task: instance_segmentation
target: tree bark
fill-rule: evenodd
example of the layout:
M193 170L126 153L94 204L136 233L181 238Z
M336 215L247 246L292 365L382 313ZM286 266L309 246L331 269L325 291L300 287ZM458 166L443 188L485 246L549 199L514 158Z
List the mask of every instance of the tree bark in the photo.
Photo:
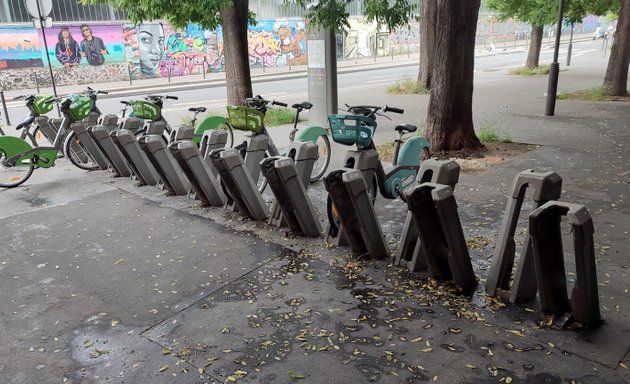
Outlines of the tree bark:
M603 84L603 89L604 93L610 96L624 96L628 95L627 86L630 57L630 0L622 0L619 15L617 26L610 56Z
M420 67L419 71L418 82L427 89L431 89L431 83L435 46L435 37L437 25L437 3L433 0L421 0L421 10L422 14L420 22Z
M539 66L539 59L541 50L543 35L543 26L532 25L530 41L530 44L525 66L528 68L535 68Z
M252 86L250 72L248 53L248 4L249 0L232 0L230 4L223 9L220 13L222 22L223 38L223 48L225 60L226 83L228 104L237 105L242 105L245 99L252 96Z
M472 102L473 90L475 38L480 0L469 0L462 2L454 0L434 0L437 4L437 24L441 27L436 30L434 65L432 75L432 84L426 122L425 135L430 142L432 151L454 150L476 148L483 147L475 134L472 116Z

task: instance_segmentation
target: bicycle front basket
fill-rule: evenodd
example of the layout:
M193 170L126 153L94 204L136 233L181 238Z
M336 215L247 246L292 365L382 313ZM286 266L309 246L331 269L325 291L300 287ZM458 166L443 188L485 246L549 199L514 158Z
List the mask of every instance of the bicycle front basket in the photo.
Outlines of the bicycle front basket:
M368 147L371 143L377 124L375 120L369 117L357 115L332 115L328 115L328 116L332 137L335 142L348 146L355 145L361 148Z
M45 114L49 112L53 109L54 99L53 95L46 94L48 95L36 95L33 106L36 112L41 115Z
M154 121L159 120L161 114L161 110L159 106L153 103L147 101L141 100L132 100L131 104L134 116L141 119L145 119Z
M255 109L241 106L227 106L228 116L229 122L233 129L244 131L249 131L255 133L259 133L263 127L264 115L263 113Z
M68 98L70 98L71 102L69 109L70 114L74 121L79 121L89 116L92 109L93 102L90 97L82 95L69 95Z

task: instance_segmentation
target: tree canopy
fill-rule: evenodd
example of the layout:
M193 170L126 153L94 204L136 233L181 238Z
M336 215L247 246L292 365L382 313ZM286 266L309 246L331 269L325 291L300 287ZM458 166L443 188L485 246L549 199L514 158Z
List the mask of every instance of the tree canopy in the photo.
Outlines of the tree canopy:
M344 0L285 0L286 3L295 3L307 9L307 18L311 27L318 28L333 29L347 27L348 23L349 13L347 9L350 1ZM364 5L363 12L369 22L375 21L380 25L386 25L390 30L397 26L407 24L415 8L408 0L365 0Z
M491 8L499 12L502 19L513 18L537 26L543 26L553 24L557 19L559 0L488 0L487 5ZM619 10L619 0L565 0L565 19L570 23L580 22L587 14L603 15L611 10Z
M116 9L124 10L132 22L137 23L145 21L164 19L176 27L185 27L190 22L197 24L207 29L214 29L222 23L220 12L224 9L232 4L232 0L180 0L176 1L170 0L80 0L84 4L107 3L112 5ZM255 15L249 11L249 22L255 24Z

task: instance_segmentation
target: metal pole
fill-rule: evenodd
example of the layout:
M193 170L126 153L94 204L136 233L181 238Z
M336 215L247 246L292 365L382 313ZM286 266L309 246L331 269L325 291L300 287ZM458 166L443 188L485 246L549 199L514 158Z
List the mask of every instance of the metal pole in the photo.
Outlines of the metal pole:
M9 117L8 110L6 104L6 102L3 90L0 90L0 97L3 109L5 116L6 125L10 126L11 125Z
M40 93L39 80L37 73L38 72L34 72L34 77L37 91L38 95Z
M571 25L570 39L568 47L567 60L567 64L566 62L567 67L570 66L571 62L572 50L572 43L574 28L574 24Z
M128 65L127 65L129 80L130 87L132 84L132 76L131 71Z
M604 55L603 57L605 58L607 53L608 39L608 37L606 36L604 36L604 47L603 52L604 50Z
M553 116L555 112L556 97L558 81L559 69L558 57L559 55L560 38L562 27L562 22L564 10L564 0L560 0L559 4L555 43L554 50L553 61L550 68L546 104L545 116Z
M49 54L46 36L45 33L45 28L41 12L41 8L39 0L35 1L37 6L38 18L41 28L44 46L49 70L53 92L55 99L58 98L55 81ZM58 102L57 104L56 102L58 118L62 116L61 115Z

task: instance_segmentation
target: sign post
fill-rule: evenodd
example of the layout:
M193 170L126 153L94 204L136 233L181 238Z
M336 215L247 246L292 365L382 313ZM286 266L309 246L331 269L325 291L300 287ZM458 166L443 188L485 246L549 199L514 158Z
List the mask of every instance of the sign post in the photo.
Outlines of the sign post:
M316 30L313 28L309 28L307 45L308 49L308 97L313 106L309 112L309 123L313 125L328 126L327 115L337 113L338 107L338 97L336 47L336 41L334 31L324 29Z
M52 10L52 0L24 0L24 4L28 11L34 18L34 27L37 29L41 29L45 51L46 58L50 75L52 87L55 99L58 99L55 81L50 60L45 32L45 27L52 27L52 18L47 17ZM57 111L59 117L60 115L59 107L57 103Z

